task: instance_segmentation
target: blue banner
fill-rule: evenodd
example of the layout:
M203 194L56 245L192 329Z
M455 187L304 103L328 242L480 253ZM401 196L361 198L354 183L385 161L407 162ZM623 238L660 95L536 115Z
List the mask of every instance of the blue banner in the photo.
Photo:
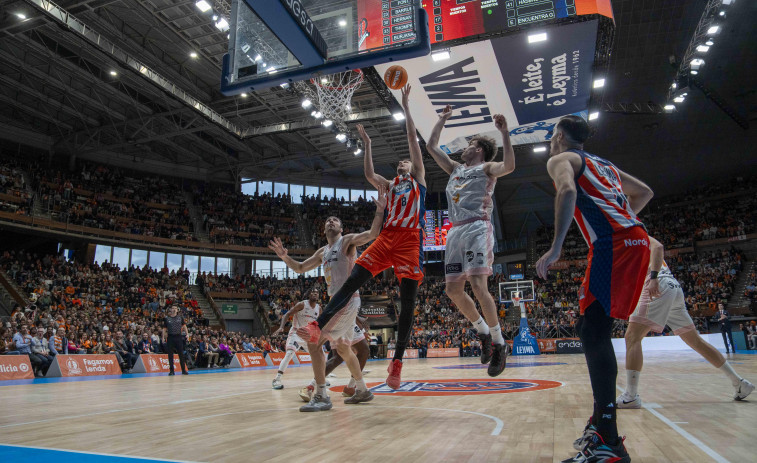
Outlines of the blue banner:
M513 346L513 355L540 355L540 351L537 340L530 332L526 318L521 318L520 320L519 335L514 339Z

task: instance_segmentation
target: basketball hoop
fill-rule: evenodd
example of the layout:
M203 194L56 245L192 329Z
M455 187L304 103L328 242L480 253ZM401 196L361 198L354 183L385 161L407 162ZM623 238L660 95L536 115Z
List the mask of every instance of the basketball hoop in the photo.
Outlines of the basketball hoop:
M351 99L355 91L363 82L363 73L359 68L347 71L309 79L316 91L304 82L300 82L297 88L308 96L315 99L318 103L318 107L316 111L321 113L321 117L332 121L339 126L343 126L344 121L352 114Z
M511 300L515 306L519 306L521 299L521 293L519 292L514 292Z

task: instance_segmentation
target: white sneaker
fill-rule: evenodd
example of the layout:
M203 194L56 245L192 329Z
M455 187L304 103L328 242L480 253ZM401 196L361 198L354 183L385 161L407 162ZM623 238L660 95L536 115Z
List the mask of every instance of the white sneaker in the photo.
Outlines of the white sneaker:
M372 371L369 369L364 369L363 371L362 369L362 374L366 375L370 373Z
M330 378L335 378L338 376L334 375L336 374L330 373L325 377Z
M744 399L752 393L755 389L755 387L752 383L745 379L741 379L739 383L738 387L735 388L734 400L739 401Z
M640 409L642 406L642 402L640 398L639 393L632 397L628 392L624 392L616 399L616 404L618 409Z
M282 382L281 379L277 378L275 378L272 382L272 389L277 390L283 389L284 387Z

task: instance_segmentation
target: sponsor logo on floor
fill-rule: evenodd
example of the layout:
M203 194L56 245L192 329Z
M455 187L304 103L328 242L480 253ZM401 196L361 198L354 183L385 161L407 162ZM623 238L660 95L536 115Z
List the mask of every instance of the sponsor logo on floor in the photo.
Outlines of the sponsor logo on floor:
M490 379L455 379L433 380L416 380L402 382L399 390L390 389L385 383L369 383L368 386L373 394L384 395L407 396L437 396L490 394L520 392L528 392L560 387L562 383L554 381L527 379L513 379L499 380L488 378ZM332 392L340 392L344 390L342 386L329 388Z
M544 366L565 365L568 363L562 362L517 362L519 363L512 362L508 362L507 367L508 369L516 367L531 367ZM459 365L438 366L432 368L439 369L487 369L489 364L463 364Z

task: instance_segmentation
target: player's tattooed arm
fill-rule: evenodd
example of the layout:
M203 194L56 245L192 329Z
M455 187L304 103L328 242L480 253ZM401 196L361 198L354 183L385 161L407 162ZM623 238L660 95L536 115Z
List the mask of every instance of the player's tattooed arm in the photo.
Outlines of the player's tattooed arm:
M425 178L425 168L420 147L418 140L417 131L410 110L409 96L411 91L411 85L406 85L402 90L402 105L405 112L405 118L408 144L409 148L411 164L412 164L411 173L417 182L424 186L426 185Z
M379 188L380 185L384 185L384 187L388 187L390 181L375 172L372 156L371 138L369 137L362 124L357 124L356 128L363 142L364 152L364 174L366 178L374 187Z
M514 171L515 167L515 153L511 142L506 118L501 114L495 114L494 116L495 126L502 136L503 146L503 158L502 162L487 162L484 168L485 173L491 177L500 177L508 174Z
M288 255L288 249L284 247L281 241L278 237L274 237L274 239L269 242L268 248L274 252L288 267L297 273L303 273L316 268L321 264L324 250L323 246L315 252L311 257L302 262L295 260Z
M447 105L438 116L438 120L432 131L426 146L429 153L435 161L447 174L451 174L460 164L454 161L443 151L439 147L440 136L446 122L452 116L452 110L450 105Z

